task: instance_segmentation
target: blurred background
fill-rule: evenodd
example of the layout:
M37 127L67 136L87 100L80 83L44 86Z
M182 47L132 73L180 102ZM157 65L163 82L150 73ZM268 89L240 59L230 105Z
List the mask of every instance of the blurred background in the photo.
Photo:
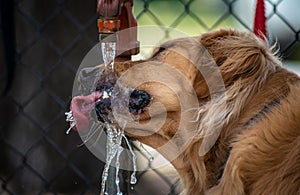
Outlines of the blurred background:
M0 103L0 194L98 194L100 185L103 163L91 154L84 145L79 146L82 142L77 133L65 134L68 125L65 121L64 114L68 109L72 94L73 81L78 67L85 55L98 41L96 5L96 0L1 0L0 8ZM164 26L171 27L167 30L162 28L158 36L160 41L175 38L179 31L187 35L194 36L210 30L222 28L232 28L247 31L252 31L255 6L255 0L134 0L134 12L140 26L147 25ZM271 44L277 43L284 65L300 74L300 17L299 13L300 1L296 0L266 0L267 26ZM173 168L169 164L156 170L152 168L156 161L150 162L146 156L139 160L138 165L146 170L138 173L138 183L133 188L128 183L128 174L123 171L121 181L124 194L179 194L180 190L179 180ZM141 56L147 56L148 50L142 48ZM140 40L144 40L142 31L139 35Z

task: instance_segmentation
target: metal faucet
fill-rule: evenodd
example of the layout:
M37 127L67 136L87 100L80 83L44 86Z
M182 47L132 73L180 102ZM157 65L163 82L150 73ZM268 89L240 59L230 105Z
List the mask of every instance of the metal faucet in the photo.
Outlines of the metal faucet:
M118 56L116 60L118 61L129 60L131 59L131 55L135 55L139 53L139 43L137 40L137 21L133 14L133 0L98 0L97 11L99 15L98 23L99 37L99 41L113 41L117 42L117 51L122 52ZM120 33L117 32L127 29L127 30Z

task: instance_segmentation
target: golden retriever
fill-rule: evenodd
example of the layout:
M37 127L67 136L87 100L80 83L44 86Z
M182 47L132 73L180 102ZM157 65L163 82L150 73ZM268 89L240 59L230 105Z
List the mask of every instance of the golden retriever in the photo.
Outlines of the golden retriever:
M204 194L230 194L234 195L249 194L300 194L300 77L282 67L280 61L269 47L267 42L257 38L254 34L232 30L219 30L202 34L200 37L188 38L182 38L166 42L156 49L153 54L148 60L133 62L119 62L115 64L115 71L121 76L120 81L139 90L147 92L151 97L149 105L141 110L135 120L139 122L127 127L124 133L156 149L170 161L179 173L184 187L184 193L189 195Z

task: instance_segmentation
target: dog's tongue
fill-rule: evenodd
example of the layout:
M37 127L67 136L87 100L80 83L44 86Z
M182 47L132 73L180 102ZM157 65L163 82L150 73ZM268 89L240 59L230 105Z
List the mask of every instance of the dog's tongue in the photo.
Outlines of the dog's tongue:
M91 110L94 108L95 104L96 101L101 98L102 94L103 93L96 91L98 92L93 92L93 93L87 96L79 96L75 97L72 99L70 108L72 112L75 122L76 122L76 126L73 127L73 129L79 131L87 129L89 124L89 119L91 115Z

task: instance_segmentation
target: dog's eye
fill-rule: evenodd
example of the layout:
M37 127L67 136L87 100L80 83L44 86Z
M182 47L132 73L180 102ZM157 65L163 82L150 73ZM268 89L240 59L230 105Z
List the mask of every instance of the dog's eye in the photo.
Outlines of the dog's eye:
M160 47L155 49L153 53L152 58L157 56L157 55L161 53L167 49L171 48L171 46L172 48L174 44L170 43L166 43L160 46Z
M162 47L158 47L160 48L156 48L152 56L152 58L155 57L166 49L167 48Z

